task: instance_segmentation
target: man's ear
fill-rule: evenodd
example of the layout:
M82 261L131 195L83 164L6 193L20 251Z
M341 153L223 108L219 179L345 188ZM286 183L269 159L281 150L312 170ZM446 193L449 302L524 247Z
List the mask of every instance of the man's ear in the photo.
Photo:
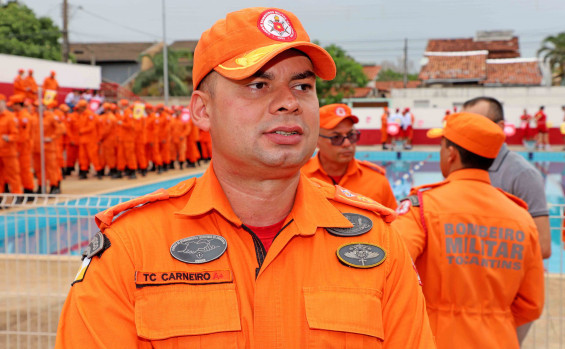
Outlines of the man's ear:
M209 105L210 107L211 99L210 94L204 91L199 90L195 90L192 94L190 102L190 106L191 118L194 124L200 129L204 131L210 131L210 116L208 110Z
M451 145L447 147L447 155L448 163L451 164L455 163L459 160L460 156L460 155L456 147L455 147Z

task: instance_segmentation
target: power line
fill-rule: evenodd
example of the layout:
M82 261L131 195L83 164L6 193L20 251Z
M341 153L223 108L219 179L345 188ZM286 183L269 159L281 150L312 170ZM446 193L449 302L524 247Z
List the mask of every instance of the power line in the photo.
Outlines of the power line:
M81 6L79 6L78 9L79 10L94 17L104 21L115 25L128 30L142 34L153 37L153 38L160 39L160 36L127 26L117 22L115 22L95 13L89 11L85 9Z

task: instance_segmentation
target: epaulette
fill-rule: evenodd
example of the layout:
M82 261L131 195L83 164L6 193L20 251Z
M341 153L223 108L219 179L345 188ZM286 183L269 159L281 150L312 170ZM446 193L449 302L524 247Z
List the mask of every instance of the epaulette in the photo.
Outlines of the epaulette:
M187 193L195 184L196 178L191 178L165 190L166 189L160 189L154 192L128 201L121 203L95 215L95 219L96 223L100 229L102 231L111 225L115 217L128 210L151 202L167 200L167 199L181 196Z
M418 196L419 195L410 195L400 200L400 202L402 202L408 200L411 202L411 206L415 207L419 207L420 206L420 202Z
M356 193L350 191L340 186L336 185L333 200L353 206L360 208L366 209L374 212L378 214L382 217L385 222L389 223L393 221L397 215L395 211L380 204L372 199Z
M400 200L400 203L395 212L399 215L403 215L409 212L412 207L420 207L420 200L419 195L410 195Z
M518 197L503 190L499 188L495 188L497 189L514 202L519 206L527 210L528 210L528 204L523 200Z
M385 168L382 167L371 162L365 160L363 161L358 161L360 165L362 165L371 169L383 175L386 175L386 171Z
M427 184L411 188L409 195L411 196L413 195L417 195L419 191L432 189L446 184L449 183L449 180L445 180L440 182L435 183Z

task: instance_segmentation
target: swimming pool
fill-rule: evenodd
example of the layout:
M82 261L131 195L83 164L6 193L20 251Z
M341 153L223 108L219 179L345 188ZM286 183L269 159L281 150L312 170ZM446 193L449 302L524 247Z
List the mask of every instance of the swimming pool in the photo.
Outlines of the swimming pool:
M22 253L23 249L19 245L27 244L31 247L24 249L30 253L53 254L78 253L97 229L91 217L101 209L84 208L88 203L78 201L76 207L71 209L55 206L47 208L35 208L21 211L13 215L0 215L0 229L7 229L0 236L0 253ZM443 179L439 167L439 153L418 151L404 152L358 151L356 157L361 160L368 160L386 168L388 177L397 200L407 196L411 187L440 181ZM546 196L549 204L560 205L565 204L565 152L519 153L533 163L541 172L545 180ZM550 210L552 233L552 243L553 257L545 261L547 270L558 273L565 271L565 261L561 261L560 242L561 215L557 206L552 206ZM105 194L109 196L141 196L162 188L171 187L184 180L203 175L199 173L179 178L171 179L137 187L130 188ZM79 230L81 234L71 234ZM107 202L109 207L114 202Z

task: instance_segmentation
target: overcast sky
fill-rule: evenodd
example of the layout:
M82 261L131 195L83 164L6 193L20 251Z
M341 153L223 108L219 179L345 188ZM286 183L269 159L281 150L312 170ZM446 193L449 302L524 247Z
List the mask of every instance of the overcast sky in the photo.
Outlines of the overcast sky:
M310 0L262 1L215 0L203 1L177 0L166 0L167 42L178 40L195 40L218 19L225 17L226 13L246 7L258 6L283 8L295 12L313 40L318 40L324 45L334 43L342 47L361 63L380 63L384 60L397 62L402 58L404 38L408 38L408 56L413 65L411 70L418 71L420 60L429 38L441 38L473 37L477 30L513 30L519 37L522 57L534 57L542 39L546 36L565 31L565 0L397 0L393 1L375 0L314 1ZM88 42L161 41L163 33L161 0L70 0L70 42ZM20 0L41 16L49 16L61 27L61 0Z

